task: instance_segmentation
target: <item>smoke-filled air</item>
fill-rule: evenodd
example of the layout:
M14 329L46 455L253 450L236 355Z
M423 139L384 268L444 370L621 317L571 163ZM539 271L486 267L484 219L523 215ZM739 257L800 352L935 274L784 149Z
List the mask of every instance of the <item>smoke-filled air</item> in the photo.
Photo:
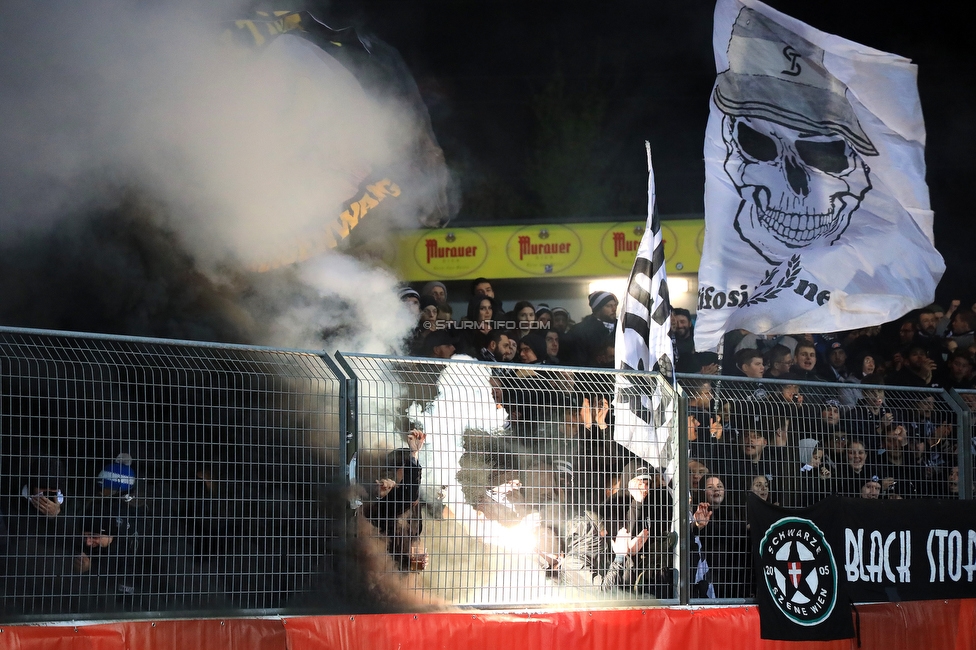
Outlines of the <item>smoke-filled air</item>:
M412 80L395 54L377 62L383 42L356 39L330 54L306 28L324 29L325 17L315 17L299 29L258 23L253 31L234 21L247 13L229 4L114 2L92 1L52 5L13 1L0 6L0 266L0 325L377 352L394 351L412 322L397 300L391 272L341 251L367 230L372 253L392 227L442 223L451 216L448 174ZM345 209L362 225L359 234L338 217Z

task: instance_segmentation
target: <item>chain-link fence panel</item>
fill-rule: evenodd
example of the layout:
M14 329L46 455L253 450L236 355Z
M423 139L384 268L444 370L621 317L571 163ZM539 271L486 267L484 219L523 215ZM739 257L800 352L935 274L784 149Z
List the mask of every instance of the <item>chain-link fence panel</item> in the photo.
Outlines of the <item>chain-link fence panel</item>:
M687 398L687 444L689 481L693 506L700 504L711 513L692 525L691 564L700 566L694 598L749 598L753 596L750 544L745 508L746 496L750 492L771 503L788 508L805 508L828 496L877 499L959 498L958 480L961 454L969 454L969 431L961 431L963 411L943 390L888 386L686 375L678 380Z
M361 355L341 355L357 379L360 419L355 478L360 497L357 517L387 546L391 560L386 570L402 574L423 601L487 607L593 601L615 602L676 597L674 511L666 469L672 453L665 448L677 440L675 392L655 375L544 366L392 358ZM618 387L625 400L657 415L658 422L640 412L637 426L625 436L627 444L659 440L654 458L642 447L643 459L620 442L620 406L614 404Z
M306 594L321 572L335 532L327 523L322 491L335 477L333 468L341 468L337 382L323 359L313 353L210 344L5 329L0 330L0 474L4 493L2 525L3 616L9 620L25 616L143 615L156 612L189 613L211 610L261 611L307 602Z

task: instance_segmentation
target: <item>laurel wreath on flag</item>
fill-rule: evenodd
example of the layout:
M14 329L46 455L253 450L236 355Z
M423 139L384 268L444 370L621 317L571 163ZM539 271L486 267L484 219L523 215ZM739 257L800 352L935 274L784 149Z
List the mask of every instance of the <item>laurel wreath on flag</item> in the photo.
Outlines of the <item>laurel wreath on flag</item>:
M773 282L780 270L779 266L773 268L766 271L763 280L754 288L754 292L748 301L742 303L739 307L745 307L757 304L765 303L777 297L782 289L793 286L801 270L799 253L791 257L787 264L784 275L773 286ZM760 292L761 287L767 287L766 289Z

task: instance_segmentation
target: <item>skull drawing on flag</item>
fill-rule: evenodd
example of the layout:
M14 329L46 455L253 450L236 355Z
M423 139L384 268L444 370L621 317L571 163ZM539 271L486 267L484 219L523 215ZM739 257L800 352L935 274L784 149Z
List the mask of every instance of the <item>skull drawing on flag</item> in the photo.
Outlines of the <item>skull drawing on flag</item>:
M723 114L722 135L727 154L724 169L738 191L741 200L734 224L739 235L770 263L777 264L803 249L832 245L844 234L853 215L871 189L870 170L863 157L877 155L877 150L860 126L842 83L823 67L823 51L747 7L737 16L728 50L730 68L719 75L713 99Z

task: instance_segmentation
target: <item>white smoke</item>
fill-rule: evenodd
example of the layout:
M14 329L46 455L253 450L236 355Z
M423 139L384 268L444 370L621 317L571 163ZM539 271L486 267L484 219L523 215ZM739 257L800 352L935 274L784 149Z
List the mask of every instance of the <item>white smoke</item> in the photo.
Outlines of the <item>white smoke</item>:
M300 348L319 348L322 330L334 332L329 338L331 347L337 350L377 354L391 354L391 344L399 341L416 319L390 291L395 281L392 275L380 269L371 268L352 258L339 254L323 255L300 268L300 279L307 285L314 288L320 300L294 307L276 318L271 331L271 340L285 340ZM341 279L355 279L342 283Z
M508 412L494 401L491 381L491 368L485 365L470 363L457 363L445 366L437 380L437 397L425 407L415 403L410 406L410 419L419 424L428 435L427 443L421 453L421 464L425 469L423 477L422 494L429 503L438 500L433 496L443 487L446 491L443 502L457 512L467 505L457 476L463 451L462 436L466 430L482 431L491 434L502 434L508 423ZM471 357L455 354L455 360L474 361Z
M54 5L12 1L0 7L0 238L60 228L64 220L86 208L110 207L120 189L136 187L166 207L163 227L172 231L203 273L217 278L216 268L249 268L283 258L320 235L369 175L394 161L410 131L394 99L369 97L352 74L326 52L298 36L281 35L261 50L230 46L219 37L231 18L247 15L224 2L203 9L191 3L92 0ZM270 340L256 342L295 347L315 344L317 330L343 329L337 347L376 352L390 352L409 327L411 319L397 308L393 277L332 252L288 276L301 279L322 302L304 300L272 316ZM416 207L385 211L404 222L415 218ZM338 303L347 320L340 324L325 311ZM431 196L429 188L415 188L414 196Z

